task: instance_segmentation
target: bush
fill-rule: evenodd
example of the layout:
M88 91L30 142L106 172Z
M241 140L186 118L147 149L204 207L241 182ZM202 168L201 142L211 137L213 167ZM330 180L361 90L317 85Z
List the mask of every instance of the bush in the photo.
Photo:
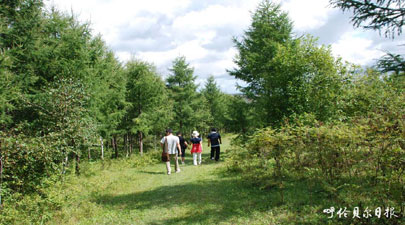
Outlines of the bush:
M306 124L297 120L294 124L286 123L280 129L274 129L270 127L258 130L245 145L241 145L230 150L232 155L228 161L228 168L235 171L242 171L243 176L264 188L276 186L282 187L284 181L292 179L296 180L305 179L325 182L328 187L335 191L340 185L348 180L363 180L363 184L378 185L379 189L374 190L386 198L395 202L400 206L404 199L405 137L405 118L404 95L401 95L389 108L378 109L374 112L370 112L367 118L353 119L350 123L336 122L332 124L323 124L317 121L313 126L303 125Z

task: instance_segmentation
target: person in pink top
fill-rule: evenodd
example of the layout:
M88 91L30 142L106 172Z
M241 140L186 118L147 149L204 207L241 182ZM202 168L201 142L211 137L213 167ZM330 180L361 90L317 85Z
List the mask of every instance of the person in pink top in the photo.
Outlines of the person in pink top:
M192 136L192 137L190 140L190 141L192 144L191 153L193 156L193 161L194 165L197 165L197 157L198 159L198 165L201 165L202 159L201 155L202 153L203 148L202 147L202 138L199 137L199 133L197 131L193 131Z

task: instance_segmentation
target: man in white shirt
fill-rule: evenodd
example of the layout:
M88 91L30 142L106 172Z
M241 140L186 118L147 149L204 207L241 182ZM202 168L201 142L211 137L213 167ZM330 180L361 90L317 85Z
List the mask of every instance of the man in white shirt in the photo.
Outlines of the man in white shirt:
M172 133L172 129L167 129L166 132L166 136L162 138L161 143L162 149L165 145L165 141L167 141L167 149L163 149L166 150L164 151L169 153L169 157L170 159L174 158L175 160L175 167L176 173L180 172L180 170L178 160L178 149L181 149L180 144L179 138L178 137L173 135ZM166 161L167 174L170 175L171 173L170 161L168 161L167 163Z

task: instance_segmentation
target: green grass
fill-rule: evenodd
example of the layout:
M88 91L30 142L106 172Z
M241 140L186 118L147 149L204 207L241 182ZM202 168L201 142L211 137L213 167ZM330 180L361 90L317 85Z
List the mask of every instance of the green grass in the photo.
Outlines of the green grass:
M272 195L267 195L247 184L236 175L228 176L225 172L223 160L216 162L209 159L209 149L205 142L202 166L193 166L190 154L187 155L185 166L181 166L181 173L166 174L165 164L161 163L132 168L115 162L101 169L99 164L82 167L88 172L78 178L71 179L63 188L68 199L62 207L53 217L49 224L269 224L274 222L276 218L274 214L282 213L278 217L288 217L288 212L284 210L272 210L272 206L277 204L278 199L272 199ZM222 159L226 157L226 150L229 146L230 136L226 136L221 147Z
M382 222L386 224L395 224L395 220L387 221L357 221L352 219L340 220L329 220L326 214L322 213L323 209L333 206L338 207L350 206L344 197L323 192L316 182L293 180L285 182L282 198L279 187L270 187L265 190L261 190L250 181L243 180L239 173L229 173L223 160L227 158L227 150L230 144L231 135L226 135L221 150L221 162L216 162L209 159L209 149L204 142L203 162L202 166L194 166L188 150L186 165L181 167L181 173L174 173L167 175L164 163L151 163L150 158L141 159L136 155L129 159L109 160L82 164L82 176L69 175L63 184L56 185L47 191L58 207L34 211L46 215L47 224L222 224L366 224ZM20 217L20 224L26 224L29 219ZM34 200L30 200L29 204L31 208L35 208ZM141 165L147 159L149 163ZM352 195L341 193L347 197Z

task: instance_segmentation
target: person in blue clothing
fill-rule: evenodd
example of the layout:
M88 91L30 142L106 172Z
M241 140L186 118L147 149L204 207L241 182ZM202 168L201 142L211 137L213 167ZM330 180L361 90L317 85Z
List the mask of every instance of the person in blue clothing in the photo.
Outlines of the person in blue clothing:
M215 156L215 160L218 161L219 161L220 155L220 144L222 144L221 136L220 135L215 128L212 128L210 133L207 138L208 140L208 146L209 148L211 144L211 160L214 160L214 154Z

